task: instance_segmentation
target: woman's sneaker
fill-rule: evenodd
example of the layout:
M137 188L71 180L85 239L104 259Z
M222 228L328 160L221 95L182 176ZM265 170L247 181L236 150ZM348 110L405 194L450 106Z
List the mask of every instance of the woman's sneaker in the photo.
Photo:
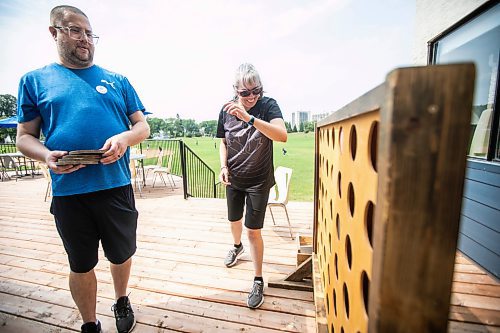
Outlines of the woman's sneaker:
M128 296L121 296L117 301L112 307L115 316L117 331L120 333L128 333L132 331L136 323L134 313L131 306Z
M244 248L242 244L239 248L233 246L229 251L225 259L224 264L228 267L230 267L236 264L238 258L244 253Z
M247 301L247 306L252 309L255 309L259 307L263 304L264 300L263 292L264 288L264 284L262 281L256 280L258 281L254 281L252 289L248 296Z
M90 322L86 323L81 326L81 333L100 333L102 332L101 325L99 321L97 321L97 325L95 322Z

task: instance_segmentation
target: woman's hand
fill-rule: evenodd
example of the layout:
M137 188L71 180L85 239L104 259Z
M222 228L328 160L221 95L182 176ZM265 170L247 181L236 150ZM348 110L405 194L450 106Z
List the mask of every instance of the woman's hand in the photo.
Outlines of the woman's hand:
M222 167L219 175L219 179L223 185L227 185L226 186L231 184L229 181L229 172L227 167Z
M223 105L223 110L229 114L234 116L243 121L246 122L250 121L251 117L245 109L239 102L234 102L232 101L227 103Z

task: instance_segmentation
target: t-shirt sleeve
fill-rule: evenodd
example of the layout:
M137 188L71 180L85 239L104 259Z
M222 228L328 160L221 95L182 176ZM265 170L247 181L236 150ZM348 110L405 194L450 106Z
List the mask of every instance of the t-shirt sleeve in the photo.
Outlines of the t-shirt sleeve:
M32 96L36 96L33 85L27 75L26 75L21 78L18 89L17 110L18 123L26 122L30 121L40 116L40 112L37 106L37 100Z
M224 111L221 109L218 120L217 131L216 137L219 138L225 138L224 121Z
M123 80L123 85L125 93L125 101L126 105L127 115L130 115L134 113L139 110L144 112L146 110L145 109L137 93L126 77L124 77Z
M279 118L283 119L283 117L280 109L275 99L270 98L266 106L267 110L265 114L266 114L266 121L270 122L272 119Z

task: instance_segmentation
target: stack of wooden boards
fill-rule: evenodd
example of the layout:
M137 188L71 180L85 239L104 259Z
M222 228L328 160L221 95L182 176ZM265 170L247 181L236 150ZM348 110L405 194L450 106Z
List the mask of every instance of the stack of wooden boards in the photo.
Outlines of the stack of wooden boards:
M76 151L71 151L66 155L60 158L56 163L57 166L67 165L90 164L99 164L99 161L102 157L105 151L103 150L74 150Z

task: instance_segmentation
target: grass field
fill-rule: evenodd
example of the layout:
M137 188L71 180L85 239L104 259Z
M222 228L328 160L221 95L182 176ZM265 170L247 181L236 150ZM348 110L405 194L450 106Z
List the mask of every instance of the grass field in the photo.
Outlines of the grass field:
M314 182L313 178L314 168L314 133L311 132L307 133L288 133L288 143L284 143L274 142L274 166L284 166L293 169L289 200L294 201L313 201L313 190ZM204 138L183 138L184 142L217 173L220 167L219 156L219 145L220 139ZM288 152L283 156L282 147Z

